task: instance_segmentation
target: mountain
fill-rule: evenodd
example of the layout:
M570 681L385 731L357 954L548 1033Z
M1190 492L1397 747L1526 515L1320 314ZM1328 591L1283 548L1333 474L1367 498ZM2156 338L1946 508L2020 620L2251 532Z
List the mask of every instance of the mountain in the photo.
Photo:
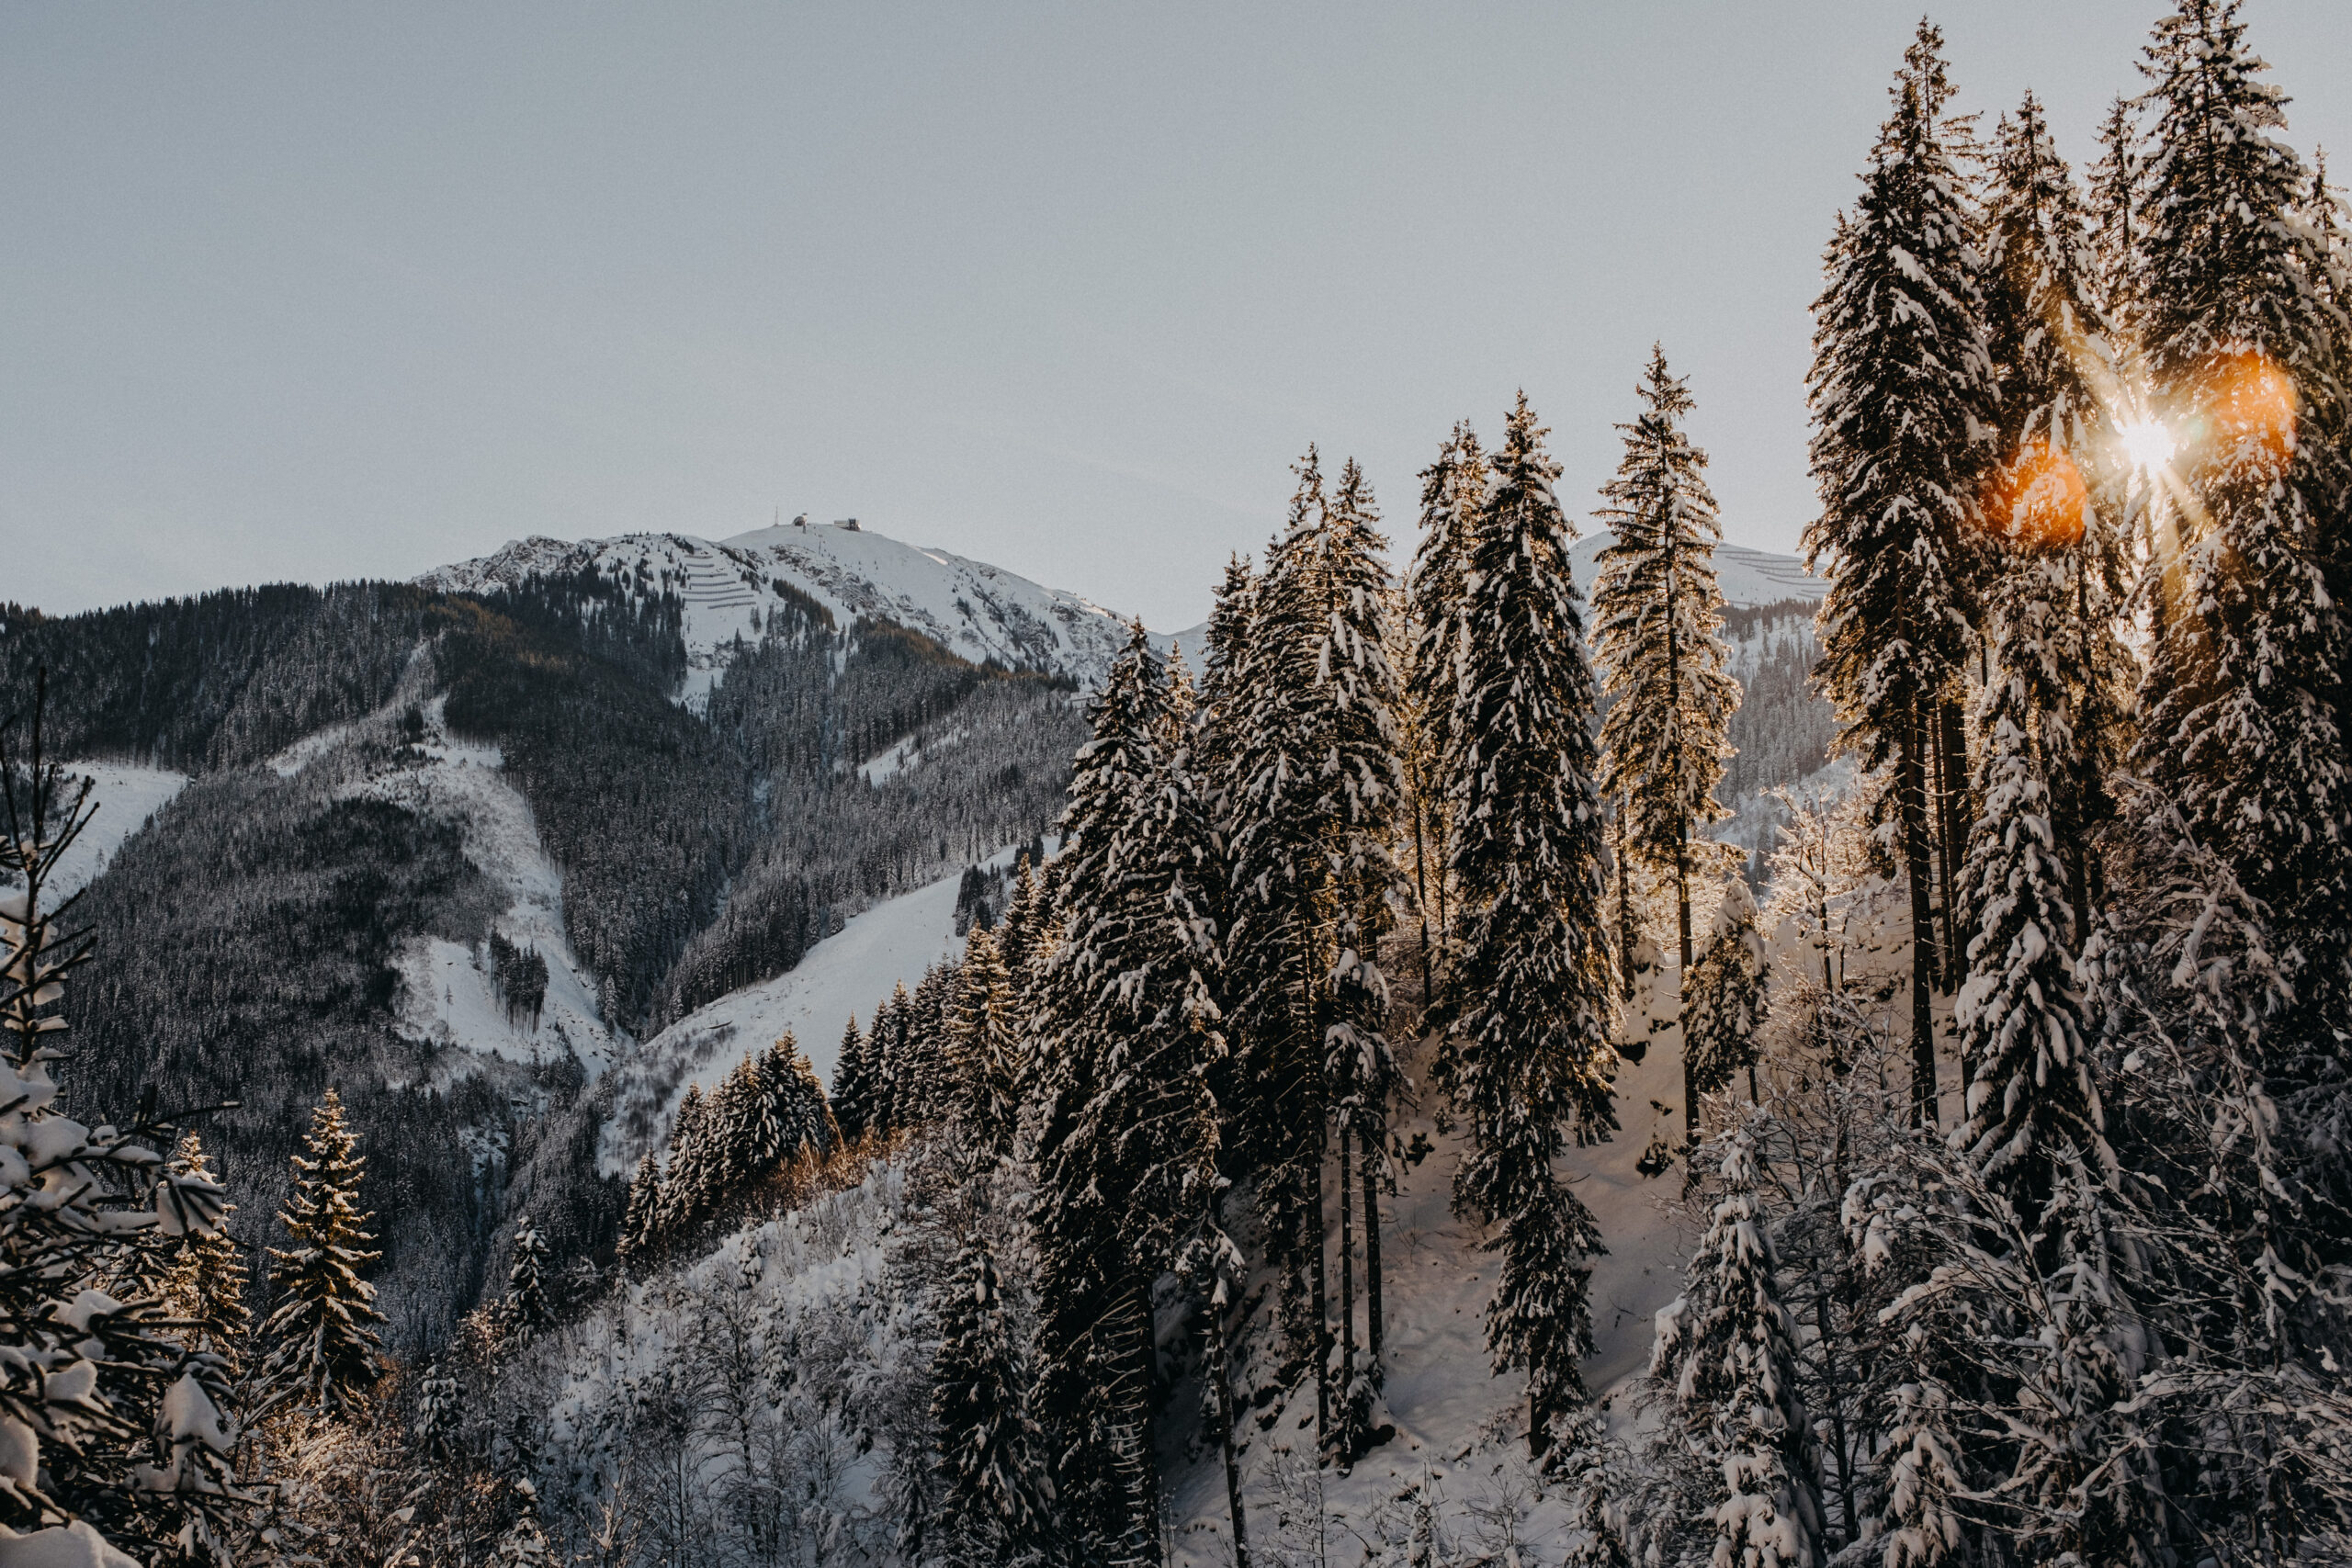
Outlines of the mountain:
M1751 609L1784 602L1818 603L1826 592L1826 582L1808 572L1800 558L1725 543L1716 546L1713 563L1726 604L1736 609ZM1579 539L1571 548L1571 567L1578 588L1589 599L1598 574L1598 556L1614 543L1614 533L1601 528Z
M717 542L678 534L647 534L568 543L540 536L510 543L491 556L437 569L417 579L420 585L449 592L478 593L593 569L649 596L673 592L680 599L687 669L679 696L691 704L703 703L740 642L757 643L766 618L790 599L814 603L843 630L860 619L883 619L914 631L969 662L1057 674L1088 686L1099 683L1127 634L1117 615L1077 595L1045 587L990 565L842 525L792 525L756 530Z

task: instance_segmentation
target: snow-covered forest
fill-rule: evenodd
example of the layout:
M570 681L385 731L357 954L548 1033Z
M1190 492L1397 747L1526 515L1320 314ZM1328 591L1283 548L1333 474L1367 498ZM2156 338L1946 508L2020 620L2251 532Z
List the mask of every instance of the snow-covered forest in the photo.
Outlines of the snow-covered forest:
M1405 509L1308 445L1280 530L1227 570L1196 648L974 563L860 534L526 544L414 584L258 590L60 620L0 613L0 1564L441 1564L1667 1568L2137 1567L2352 1562L2352 239L2232 3L2181 0L2089 156L2069 164L2031 95L1986 119L1923 21L1824 255L1808 391L1819 509L1804 541L1822 599L1727 598L1693 387L1661 346L1628 382L1616 470L1596 496L1568 495L1529 399L1442 434ZM750 1029L797 971L826 998L919 908L921 966L808 1035ZM147 775L153 819L97 852L80 773Z

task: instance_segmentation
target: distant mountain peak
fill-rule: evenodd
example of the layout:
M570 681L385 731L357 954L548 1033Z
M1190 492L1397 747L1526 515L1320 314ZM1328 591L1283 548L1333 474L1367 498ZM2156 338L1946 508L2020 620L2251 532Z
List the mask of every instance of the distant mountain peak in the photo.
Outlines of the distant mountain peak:
M1791 600L1817 604L1826 594L1827 583L1807 571L1801 558L1725 543L1714 547L1714 566L1726 604L1736 608L1747 608ZM1603 528L1583 536L1570 549L1572 570L1579 589L1589 599L1598 572L1597 556L1614 542L1614 534Z
M681 699L695 703L708 694L738 638L756 642L765 614L786 597L779 583L822 604L844 628L862 616L887 619L931 637L963 658L1069 676L1085 685L1100 684L1126 636L1122 618L1076 594L1043 586L1002 569L941 550L915 547L850 523L805 525L795 521L716 541L672 532L569 542L538 536L511 542L491 556L439 568L416 581L446 592L484 592L542 575L595 566L599 572L673 589L684 602L689 671Z

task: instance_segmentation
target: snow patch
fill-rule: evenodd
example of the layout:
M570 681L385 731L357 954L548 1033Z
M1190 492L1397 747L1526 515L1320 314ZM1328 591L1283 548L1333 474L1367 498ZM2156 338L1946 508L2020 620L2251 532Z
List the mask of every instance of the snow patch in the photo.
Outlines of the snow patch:
M81 834L60 858L45 888L44 902L50 908L85 886L101 874L124 841L140 830L189 783L189 776L171 770L107 761L89 761L65 764L68 776L91 780L90 798L96 807Z

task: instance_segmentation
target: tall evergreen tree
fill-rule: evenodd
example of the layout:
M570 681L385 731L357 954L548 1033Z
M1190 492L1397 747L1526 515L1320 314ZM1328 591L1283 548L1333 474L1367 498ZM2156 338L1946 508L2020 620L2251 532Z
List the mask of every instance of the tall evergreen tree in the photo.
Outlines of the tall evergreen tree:
M1272 544L1253 596L1250 644L1239 683L1248 705L1236 723L1228 984L1247 1054L1243 1137L1266 1173L1260 1187L1285 1247L1292 1353L1316 1373L1318 1436L1329 1436L1334 1346L1319 1196L1335 1132L1344 1144L1379 1119L1390 1061L1382 1025L1387 989L1376 958L1397 875L1387 849L1404 791L1395 718L1397 694L1385 623L1391 588L1370 489L1351 460L1329 495L1310 447L1284 533ZM1354 1193L1343 1190L1341 1208L1353 1211Z
M978 1153L992 1160L1010 1156L1018 1119L1021 1045L1012 980L990 932L976 923L969 934L948 1017L952 1068L956 1088L956 1116Z
M1822 1520L1811 1423L1799 1393L1798 1327L1781 1300L1775 1250L1756 1196L1758 1168L1753 1134L1740 1127L1722 1139L1721 1193L1688 1271L1685 1294L1658 1314L1651 1376L1672 1388L1689 1420L1702 1430L1702 1446L1722 1465L1723 1491L1713 1516L1717 1530L1716 1562L1766 1568L1810 1568L1820 1562Z
M269 1348L261 1374L274 1400L286 1400L332 1415L349 1413L359 1406L383 1368L377 1327L387 1319L374 1305L375 1290L358 1271L381 1255L369 1249L371 1215L357 1201L365 1166L337 1093L331 1088L316 1109L304 1141L306 1155L292 1156L293 1190L278 1218L293 1244L288 1250L269 1249L271 1280L279 1299L263 1331Z
M2155 502L2154 620L2143 687L2140 766L2179 804L2191 831L2226 856L2245 890L2267 906L2290 969L2309 1056L2276 1066L2301 1082L2342 1082L2346 1066L2324 1021L2352 1016L2352 796L2344 716L2346 635L2342 605L2327 583L2328 536L2342 515L2348 475L2342 315L2324 296L2330 262L2301 213L2310 170L2273 131L2283 123L2283 95L2263 81L2233 2L2187 0L2157 27L2143 66L2155 120L2147 181L2147 220L2136 251L2137 324L2154 404L2178 445Z
M1412 795L1416 895L1421 908L1425 998L1434 993L1429 954L1428 916L1434 909L1441 944L1448 929L1447 840L1450 815L1441 791L1442 760L1450 753L1456 703L1455 677L1464 629L1466 573L1487 483L1487 465L1477 436L1466 420L1458 422L1432 465L1421 471L1420 537L1407 585L1401 750Z
M1444 1036L1441 1080L1468 1122L1471 1144L1455 1177L1456 1203L1491 1226L1503 1266L1486 1324L1497 1366L1522 1369L1529 1378L1532 1447L1541 1454L1553 1419L1584 1393L1577 1361L1591 1347L1587 1258L1603 1250L1597 1223L1552 1165L1568 1135L1592 1142L1613 1129L1610 1032L1614 981L1601 911L1604 848L1592 722L1596 696L1568 552L1574 535L1553 491L1559 468L1543 449L1543 431L1522 393L1510 418L1475 539L1443 784L1450 809L1451 871L1464 900L1456 957L1430 1020Z
M1027 1408L1027 1369L1022 1338L988 1241L977 1232L967 1238L946 1283L938 1312L940 1342L932 1365L932 1414L944 1483L939 1509L951 1562L974 1568L1024 1568L1047 1559L1054 1488L1045 1468L1044 1439Z
M1040 1418L1052 1431L1063 1515L1091 1561L1148 1561L1158 1556L1156 1481L1146 1439L1154 1369L1152 1288L1207 1215L1216 1187L1216 1110L1206 1089L1208 1067L1223 1046L1207 978L1216 932L1197 908L1193 867L1212 850L1194 788L1161 750L1167 696L1162 670L1138 624L1092 707L1093 737L1077 757L1056 881L1065 936L1044 964L1038 1007L1039 1081L1046 1101L1034 1152L1039 1189L1034 1224L1040 1262Z
M547 1241L527 1217L518 1224L513 1243L508 1281L507 1310L511 1327L525 1342L548 1327L554 1321L554 1311L547 1293L544 1274L549 1254Z
M1741 695L1722 633L1722 598L1712 558L1722 530L1704 476L1705 454L1689 441L1681 423L1695 405L1685 382L1672 376L1657 346L1639 390L1644 408L1633 423L1620 425L1625 449L1599 515L1614 530L1614 541L1600 552L1594 592L1594 648L1611 706L1601 727L1602 791L1623 802L1623 850L1673 874L1680 936L1678 977L1687 1001L1694 957L1690 888L1695 833L1729 813L1713 798L1729 754L1728 726ZM1700 1088L1686 1031L1684 1093L1687 1134L1697 1135Z
M1747 1068L1753 1100L1759 1031L1767 1013L1767 954L1755 901L1745 881L1736 872L1724 881L1707 938L1683 987L1682 1025L1687 1068L1685 1083L1702 1093L1715 1092L1730 1083L1736 1069Z
M1937 1118L1932 991L1938 968L1930 903L1937 834L1928 784L1944 752L1945 716L1974 653L1975 574L1970 543L1987 467L1998 391L1986 342L1963 133L1944 112L1950 96L1937 30L1924 23L1893 91L1895 111L1883 128L1853 217L1841 222L1818 300L1810 396L1815 428L1810 457L1823 510L1804 534L1808 565L1831 580L1817 618L1823 652L1817 673L1845 722L1842 742L1870 766L1892 766L1912 909L1911 1039L1914 1112L1927 1122Z
M864 1135L870 1126L873 1096L872 1066L866 1039L851 1015L839 1047L831 1098L831 1109L844 1138L854 1141Z
M245 1297L249 1271L243 1252L224 1229L211 1234L191 1231L177 1238L162 1293L166 1314L190 1324L188 1348L220 1357L232 1378L243 1371L252 1332L251 1314ZM183 1134L173 1158L178 1173L191 1181L219 1185L198 1134L192 1131ZM235 1212L233 1205L223 1205L222 1218Z

